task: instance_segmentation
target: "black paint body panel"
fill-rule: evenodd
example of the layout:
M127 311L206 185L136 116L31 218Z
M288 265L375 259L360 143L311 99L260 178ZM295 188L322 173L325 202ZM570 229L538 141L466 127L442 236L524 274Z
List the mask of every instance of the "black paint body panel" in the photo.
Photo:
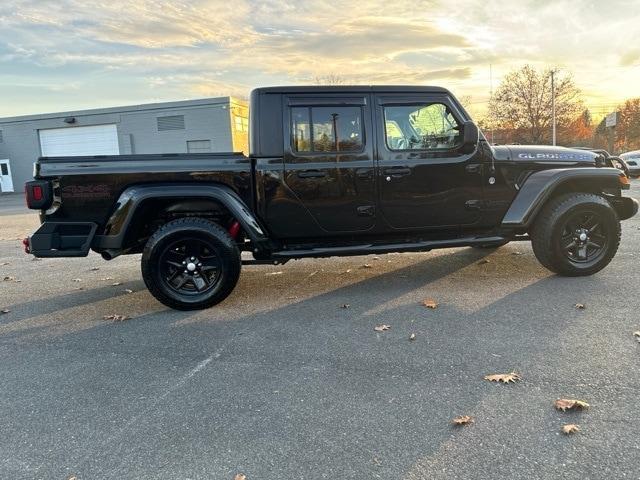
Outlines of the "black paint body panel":
M36 179L51 181L53 196L52 208L40 214L45 224L81 223L94 226L91 245L96 251L119 251L140 206L153 199L184 201L212 200L224 205L239 222L255 256L262 258L288 258L402 250L416 250L496 242L525 231L545 200L557 188L567 182L581 181L592 190L610 195L622 216L637 211L637 203L620 200L619 170L599 167L597 152L546 146L490 146L481 133L478 142L445 150L391 150L385 143L384 105L410 105L437 102L445 105L460 126L472 120L450 91L437 87L393 86L275 87L256 89L251 94L250 125L250 157L235 153L141 155L41 158L36 164ZM362 150L353 152L299 153L293 149L290 110L298 106L357 106L362 109Z

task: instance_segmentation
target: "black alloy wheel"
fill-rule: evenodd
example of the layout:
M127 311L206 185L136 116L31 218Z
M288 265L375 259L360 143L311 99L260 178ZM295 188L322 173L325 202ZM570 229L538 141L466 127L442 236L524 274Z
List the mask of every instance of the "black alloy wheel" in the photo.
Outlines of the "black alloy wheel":
M241 267L240 253L234 240L224 228L210 221L200 218L181 218L167 223L158 229L148 241L143 253L141 266L144 280L150 292L162 303L172 308L182 310L190 310L207 308L225 299L232 291L238 280Z

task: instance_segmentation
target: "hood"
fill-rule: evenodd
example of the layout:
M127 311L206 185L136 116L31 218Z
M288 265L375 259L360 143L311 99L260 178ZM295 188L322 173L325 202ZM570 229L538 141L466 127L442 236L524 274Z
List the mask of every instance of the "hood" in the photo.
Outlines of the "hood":
M588 164L595 165L599 155L591 151L585 150L554 146L513 145L492 146L496 160L524 162L549 165L570 166L580 164Z

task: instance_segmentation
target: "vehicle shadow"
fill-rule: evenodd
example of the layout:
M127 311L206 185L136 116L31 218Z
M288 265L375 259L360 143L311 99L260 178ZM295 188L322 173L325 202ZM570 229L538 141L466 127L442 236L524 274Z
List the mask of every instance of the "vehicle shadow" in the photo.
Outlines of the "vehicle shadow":
M576 286L586 296L603 291L599 278L573 279L539 275L532 265L524 265L518 273L532 281L473 307L471 271L487 253L460 249L270 310L242 315L233 320L182 322L197 314L164 310L139 316L123 324L103 323L92 328L59 335L54 344L59 351L74 351L74 358L87 359L82 371L102 370L111 358L125 357L130 365L123 372L108 370L108 385L135 384L144 392L145 401L126 400L127 412L122 415L123 394L113 390L109 404L93 390L82 391L86 403L97 406L96 417L122 416L122 420L105 427L100 449L88 453L68 452L57 461L90 476L82 459L89 455L93 465L122 465L123 458L143 455L151 464L161 465L165 452L155 440L169 435L180 440L192 455L206 457L211 445L225 445L215 449L219 471L208 473L223 477L223 470L243 465L248 472L265 473L264 455L255 453L269 451L270 470L260 478L316 478L319 470L329 478L405 478L424 478L455 433L450 426L451 417L476 410L502 387L483 382L482 375L516 369L535 382L537 365L550 360L564 331L582 320L574 306ZM452 289L457 299L429 311L415 301L431 290ZM256 300L266 301L278 293L276 282L265 282L262 271L247 279L264 287ZM178 368L173 380L156 381L157 372L149 369L168 362ZM242 308L243 295L229 297L227 308ZM33 389L23 392L33 401L41 401L43 393ZM388 332L376 333L372 327L379 322L393 326ZM148 442L134 445L133 430L144 435ZM198 423L186 425L183 419L197 414ZM535 440L558 444L546 434ZM339 308L344 298L352 301L349 309ZM371 315L380 306L386 306L382 314ZM416 341L407 340L410 333L417 333ZM39 304L30 302L28 307L36 311ZM210 447L204 447L201 439L207 437ZM103 299L104 288L94 298ZM224 416L219 412L240 412ZM258 407L259 417L251 413Z

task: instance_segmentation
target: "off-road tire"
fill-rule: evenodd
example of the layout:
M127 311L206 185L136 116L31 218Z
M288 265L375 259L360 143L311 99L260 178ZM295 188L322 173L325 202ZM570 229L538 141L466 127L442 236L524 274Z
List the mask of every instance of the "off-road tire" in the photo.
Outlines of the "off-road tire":
M619 245L621 234L620 220L615 210L606 199L599 195L588 193L569 193L557 197L549 201L538 215L530 232L534 254L542 265L553 272L566 276L585 276L594 274L608 265L616 253ZM562 234L567 231L567 223L573 218L582 214L594 214L601 224L602 237L606 237L606 241L600 253L594 256L592 261L573 260L563 247L562 240Z
M227 231L217 224L206 219L190 217L173 220L160 227L149 239L142 254L141 267L143 279L149 291L155 298L168 307L179 310L194 310L208 308L224 300L233 290L238 280L241 269L240 253L234 240ZM217 266L208 268L211 273L201 272L198 276L211 275L210 280L215 274L215 284L208 286L208 290L200 293L199 284L193 283L193 277L179 290L168 280L172 273L167 274L166 268L173 268L173 275L178 268L171 266L175 263L181 265L179 247L175 248L176 262L165 260L174 254L172 247L186 241L185 245L192 245L193 249L204 251L203 256L213 253L211 262L215 262ZM190 291L183 290L190 286L190 281L193 285ZM178 275L186 277L179 269ZM199 280L200 284L208 284L203 280ZM167 262L172 264L166 267Z

